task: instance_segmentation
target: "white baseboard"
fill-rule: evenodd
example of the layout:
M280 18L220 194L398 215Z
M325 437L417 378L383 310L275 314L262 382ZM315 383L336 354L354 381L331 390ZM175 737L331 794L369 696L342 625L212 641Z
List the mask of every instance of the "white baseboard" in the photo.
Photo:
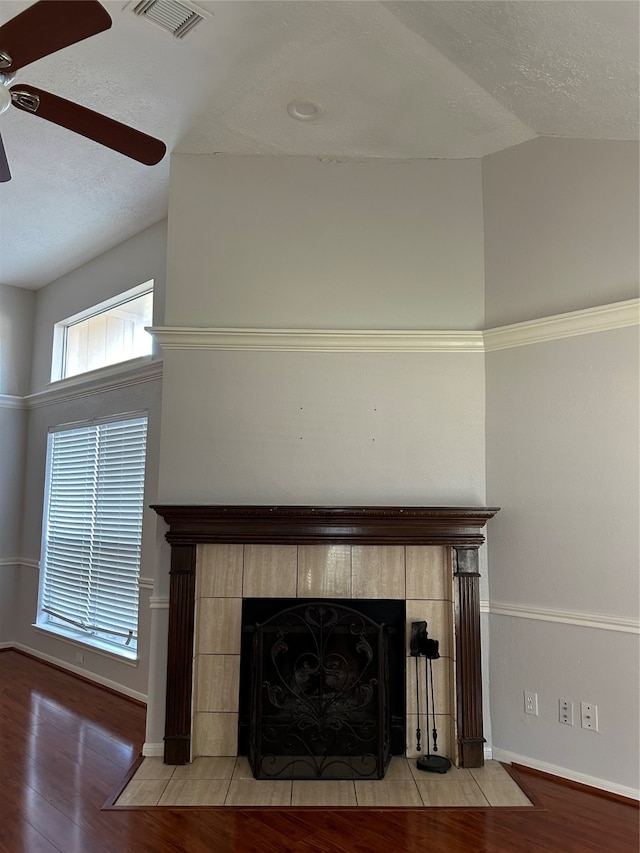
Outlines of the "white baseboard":
M148 696L90 671L83 667L79 667L59 659L17 642L8 642L10 643L0 644L0 648L14 648L19 651L22 651L29 655L42 660L108 688L116 692L141 702L146 705L148 701Z
M607 780L602 779L522 755L494 746L492 751L494 759L510 764L515 763L538 770L591 787L606 791L635 800L640 800L640 789L636 789Z
M164 757L164 743L145 742L142 749L142 755L145 757Z

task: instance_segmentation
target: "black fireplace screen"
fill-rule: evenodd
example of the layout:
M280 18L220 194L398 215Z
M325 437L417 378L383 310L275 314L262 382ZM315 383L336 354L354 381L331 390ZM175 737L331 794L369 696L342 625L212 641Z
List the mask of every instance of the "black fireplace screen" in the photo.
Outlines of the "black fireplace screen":
M324 601L307 602L283 610L255 627L253 641L249 739L249 758L255 778L304 779L325 779L382 778L390 757L389 672L389 646L386 626L349 607Z

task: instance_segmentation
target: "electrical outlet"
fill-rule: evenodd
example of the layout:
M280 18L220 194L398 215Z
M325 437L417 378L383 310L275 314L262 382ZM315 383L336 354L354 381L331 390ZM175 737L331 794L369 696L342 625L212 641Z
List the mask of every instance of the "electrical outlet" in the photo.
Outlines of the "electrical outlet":
M581 702L581 722L582 728L598 732L598 716L597 705L585 702Z
M538 700L537 693L529 690L524 690L524 708L526 714L538 716Z
M559 699L559 722L571 726L574 724L574 709L573 702L567 699Z
M76 652L75 655L75 662L78 664L83 664L84 662L84 654L81 652Z

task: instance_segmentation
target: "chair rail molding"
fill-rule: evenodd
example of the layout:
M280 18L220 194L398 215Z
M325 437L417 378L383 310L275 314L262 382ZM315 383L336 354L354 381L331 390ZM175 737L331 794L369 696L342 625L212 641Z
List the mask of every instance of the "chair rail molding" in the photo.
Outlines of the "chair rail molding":
M22 557L2 557L0 560L0 568L4 566L22 566L39 570L40 566L40 561Z
M538 607L514 603L490 601L482 601L481 606L481 612L487 612L493 615L559 623L579 627L585 627L631 634L640 634L640 620L634 618L587 612Z
M0 408L5 409L9 409L22 410L27 408L24 397L16 395L0 394Z

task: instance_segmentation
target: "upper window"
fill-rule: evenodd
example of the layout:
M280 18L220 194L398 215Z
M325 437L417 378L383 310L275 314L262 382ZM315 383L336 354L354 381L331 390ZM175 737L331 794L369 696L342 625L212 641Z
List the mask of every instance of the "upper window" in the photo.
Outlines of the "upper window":
M151 354L153 341L151 336L144 328L152 324L153 300L153 279L128 291L63 321L54 327L54 343L52 369L52 381L58 380Z
M141 546L147 417L138 416L53 430L49 436L41 582L37 624L62 636L84 642L129 658L136 658L138 623L139 573Z

